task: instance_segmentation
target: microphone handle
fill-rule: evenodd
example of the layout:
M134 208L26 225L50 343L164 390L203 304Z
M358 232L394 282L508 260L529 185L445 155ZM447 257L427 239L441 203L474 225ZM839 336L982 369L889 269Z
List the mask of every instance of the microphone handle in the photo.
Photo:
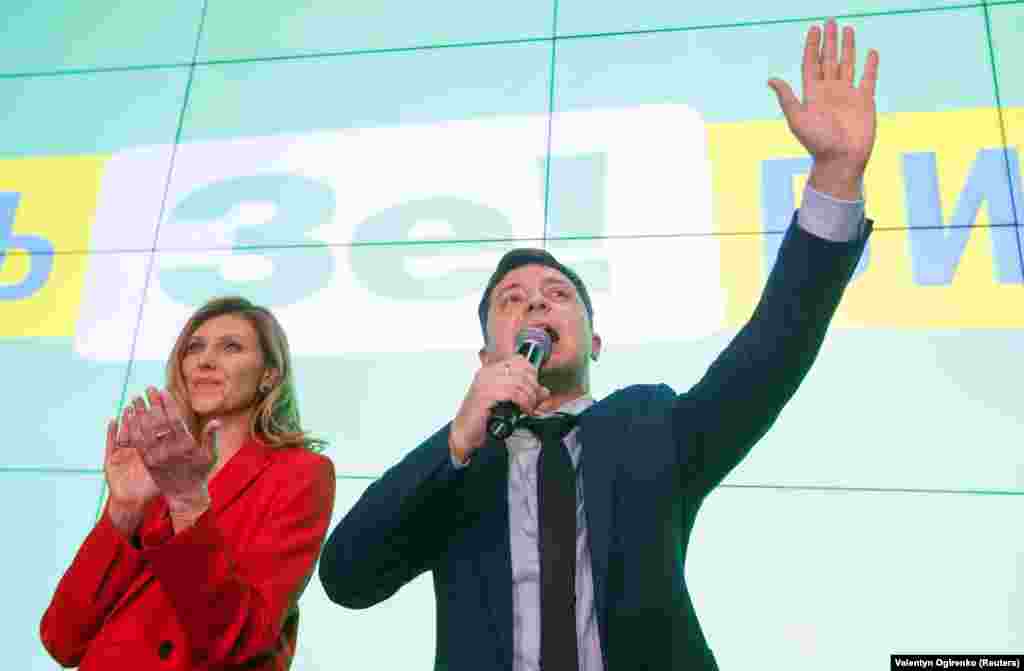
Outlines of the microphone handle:
M511 435L523 413L513 401L502 401L493 407L487 425L487 430L489 435L498 440L504 440Z

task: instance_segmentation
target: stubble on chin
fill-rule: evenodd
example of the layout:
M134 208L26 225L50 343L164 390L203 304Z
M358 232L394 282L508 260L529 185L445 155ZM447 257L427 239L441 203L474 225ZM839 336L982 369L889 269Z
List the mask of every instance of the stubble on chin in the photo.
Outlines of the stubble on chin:
M575 361L553 367L542 367L538 376L538 382L553 394L569 392L582 386L586 379L586 366Z

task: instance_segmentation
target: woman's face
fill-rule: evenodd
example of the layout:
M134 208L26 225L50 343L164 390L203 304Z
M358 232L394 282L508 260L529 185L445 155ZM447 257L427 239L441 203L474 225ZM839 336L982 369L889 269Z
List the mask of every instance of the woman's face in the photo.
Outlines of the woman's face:
M194 413L201 419L247 413L253 406L258 396L259 385L268 376L265 359L255 327L245 317L228 314L208 319L191 335L185 346L181 366L190 405Z

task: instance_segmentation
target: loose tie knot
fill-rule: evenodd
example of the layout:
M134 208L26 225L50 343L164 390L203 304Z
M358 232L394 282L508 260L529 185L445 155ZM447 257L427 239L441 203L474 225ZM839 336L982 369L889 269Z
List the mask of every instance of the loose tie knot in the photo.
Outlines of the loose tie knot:
M540 439L542 445L552 442L560 442L577 425L577 416L565 413L556 413L546 417L525 416L519 421L518 425L527 429Z

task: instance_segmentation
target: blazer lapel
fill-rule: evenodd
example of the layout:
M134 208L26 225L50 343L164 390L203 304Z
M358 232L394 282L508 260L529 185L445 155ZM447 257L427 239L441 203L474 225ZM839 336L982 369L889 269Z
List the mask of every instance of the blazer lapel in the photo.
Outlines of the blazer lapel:
M482 512L476 528L475 544L479 549L477 556L477 566L482 589L505 668L511 671L513 662L513 612L512 594L513 588L509 531L508 488L508 452L503 442L489 439L488 444L476 453L471 468L476 468L476 473L468 473L474 486L466 498L470 505L477 506Z
M606 610L609 557L613 516L613 485L620 438L621 424L607 411L608 405L604 403L596 403L580 415L578 440L582 446L585 512L591 557L595 596L595 608L597 612L601 642L604 647L607 636Z
M211 511L216 514L222 511L235 501L268 465L272 448L259 440L249 439L214 476L209 483L209 489L211 500Z

